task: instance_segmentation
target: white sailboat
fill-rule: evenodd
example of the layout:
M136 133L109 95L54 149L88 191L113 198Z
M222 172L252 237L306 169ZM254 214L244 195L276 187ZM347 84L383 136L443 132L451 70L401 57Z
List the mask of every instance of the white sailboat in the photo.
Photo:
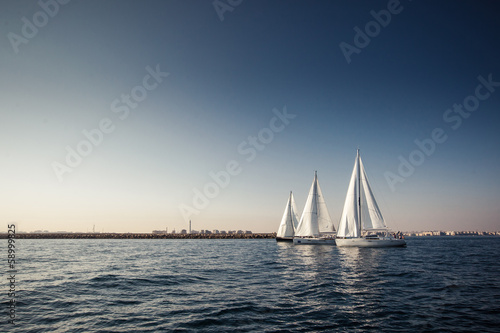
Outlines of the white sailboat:
M343 211L339 225L336 240L337 246L352 247L381 247L406 246L405 239L397 239L390 234L379 208L376 202L367 178L365 170L358 149L355 163L348 189Z
M306 204L303 212L293 240L293 244L326 244L335 245L335 238L334 240L335 230L327 209L326 204L319 185L316 172L310 189Z
M295 231L298 225L298 221L297 210L294 198L291 191L279 228L276 237L276 241L287 241L292 242Z

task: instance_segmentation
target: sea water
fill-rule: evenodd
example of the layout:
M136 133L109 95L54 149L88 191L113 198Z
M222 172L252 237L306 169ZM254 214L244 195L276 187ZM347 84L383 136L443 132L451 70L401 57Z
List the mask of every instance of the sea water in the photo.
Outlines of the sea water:
M15 324L8 324L8 302L3 301L2 331L25 332L147 332L170 331L217 332L271 332L278 331L301 332L319 331L442 332L498 332L500 328L500 237L422 237L407 239L407 248L338 248L334 246L298 246L269 239L245 240L219 239L173 240L167 239L145 240L44 240L16 239L17 259Z

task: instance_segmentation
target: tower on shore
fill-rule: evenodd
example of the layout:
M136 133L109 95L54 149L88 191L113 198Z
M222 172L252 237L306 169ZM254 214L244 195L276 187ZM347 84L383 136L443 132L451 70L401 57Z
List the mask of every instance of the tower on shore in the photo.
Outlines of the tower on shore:
M188 233L191 234L191 221L190 219L189 224Z

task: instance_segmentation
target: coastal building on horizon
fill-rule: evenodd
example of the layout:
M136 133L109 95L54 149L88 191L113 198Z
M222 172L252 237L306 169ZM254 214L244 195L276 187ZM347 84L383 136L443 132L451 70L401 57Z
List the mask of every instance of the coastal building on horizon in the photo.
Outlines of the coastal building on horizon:
M500 236L500 231L463 231L449 230L445 231L441 230L434 230L430 231L406 231L398 232L402 235L411 237L450 236ZM207 229L203 229L199 231L195 230L191 230L191 234L212 235L240 235L247 234L245 235L253 234L253 232L249 230L228 230L230 231L215 229L211 231ZM16 230L16 233L23 234L25 233L30 234L96 234L105 233L102 231L64 231L59 230L57 231L52 231L40 229L32 231ZM182 229L178 233L175 228L170 230L170 233L168 227L163 230L152 230L150 234L181 234L185 235L189 233L187 229ZM116 234L121 232L110 231L105 234ZM148 232L144 232L146 235Z
M228 230L230 231L215 229L211 231L207 229L201 229L200 231L196 230L182 229L178 234L185 235L251 235L254 233L250 230ZM165 230L154 230L150 233L157 235L176 234L175 228L170 232L168 232L168 228L165 228ZM43 233L41 231L34 233ZM47 230L43 232L48 232Z
M420 231L418 232L412 231L410 232L401 232L405 236L421 237L428 236L500 236L500 231L493 232L487 231Z
M191 230L181 229L180 233L179 234L185 235L189 234L193 234L212 235L212 234L219 235L250 235L254 233L250 230L232 230L228 231L215 229L211 231L207 229L203 229L199 231L197 230ZM176 232L174 228L170 233L168 232L168 228L164 229L166 230L153 230L151 234L176 234Z
M167 229L164 230L154 230L150 233L112 232L103 233L95 232L47 231L49 230L22 231L16 232L19 236L24 235L23 238L116 238L271 238L276 237L276 233L253 233L252 231L232 230L228 232L224 230L218 230L210 231L205 229L201 231L192 230L192 235L188 234L186 229L182 229L180 233L173 229L169 234ZM496 237L500 236L500 231L422 231L398 232L398 234L407 237L440 237L444 238L451 237ZM0 232L0 238L5 238L8 233Z

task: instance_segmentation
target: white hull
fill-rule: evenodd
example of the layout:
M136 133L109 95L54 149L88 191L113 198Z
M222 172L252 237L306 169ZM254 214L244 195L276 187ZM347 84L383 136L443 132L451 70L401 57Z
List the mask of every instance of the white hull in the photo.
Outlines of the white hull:
M337 238L336 241L337 246L342 247L372 247L370 248L379 247L401 247L406 246L406 240L386 237L384 238L375 239L357 238Z
M336 245L336 242L334 238L299 238L297 237L293 239L293 244L296 245Z

